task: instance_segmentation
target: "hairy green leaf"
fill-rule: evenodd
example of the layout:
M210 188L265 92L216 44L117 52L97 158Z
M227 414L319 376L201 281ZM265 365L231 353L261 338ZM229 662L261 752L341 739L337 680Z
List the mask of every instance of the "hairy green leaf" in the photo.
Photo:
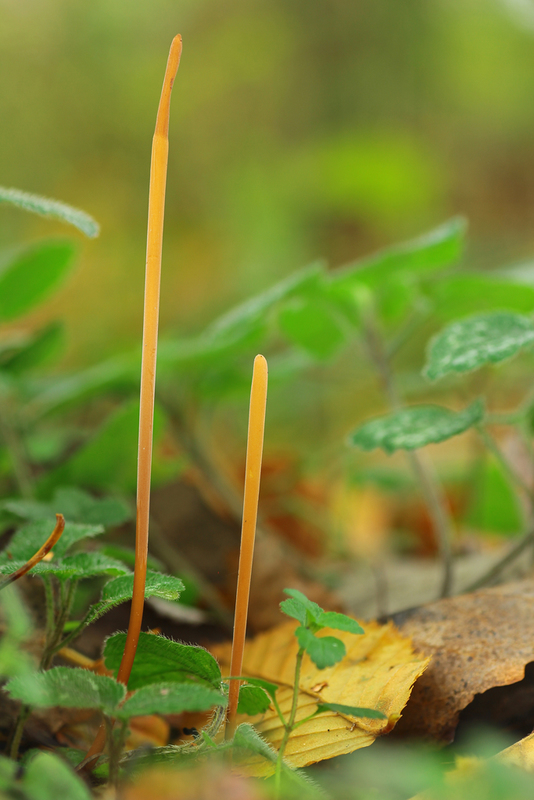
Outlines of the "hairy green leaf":
M62 667L55 667L47 671L34 674L30 676L13 678L6 684L5 689L12 698L21 700L30 705L40 707L93 708L111 715L127 693L125 687L112 678L95 674L86 669Z
M252 716L264 713L269 707L272 699L267 695L264 689L259 686L248 684L244 684L240 688L237 713Z
M71 242L66 241L46 240L17 252L15 256L0 265L0 321L10 321L27 312L47 295L58 283L71 265L76 251L75 245Z
M299 645L304 649L318 669L324 669L327 667L333 666L343 659L346 653L346 649L344 643L340 640L334 637L327 636L321 637L315 636L309 629L302 627L298 627L295 632Z
M205 711L215 706L226 706L228 701L226 696L219 691L204 685L189 683L185 684L172 682L147 685L137 690L122 706L115 714L119 719L128 719L134 716L140 716L154 714L177 714L186 711Z
M101 575L118 576L128 574L129 570L122 562L106 556L98 551L89 553L79 553L56 560L48 561L42 561L35 565L28 574L34 576L41 576L52 575L61 580L69 580L73 579L80 580ZM10 561L0 564L0 574L7 575L14 573L27 562L23 561Z
M253 678L248 676L244 676L238 679L246 681L246 683L252 686L258 687L264 690L271 699L274 699L279 686L271 682L264 680L265 679Z
M104 586L100 602L91 607L88 625L93 622L114 607L131 599L133 592L133 574L128 574L113 579ZM148 570L145 587L145 598L152 597L159 597L169 600L177 600L184 587L183 582L177 578Z
M99 235L99 225L89 214L62 202L12 188L0 187L0 202L16 206L27 211L43 216L60 220L75 227L91 239Z
M6 548L0 555L0 564L8 563L13 560L25 562L31 558L49 537L54 528L55 521L42 519L30 523L20 529L14 534ZM86 538L102 534L104 530L102 526L84 525L66 522L63 534L54 547L54 555L58 558L62 557L72 545Z
M218 690L221 684L221 673L218 663L210 653L199 646L187 645L157 635L141 632L135 659L128 684L129 691L158 682L176 682L203 681ZM103 654L106 667L117 674L124 650L126 633L117 633L106 640Z
M296 619L303 625L307 625L310 618L313 622L317 622L321 614L324 613L322 608L312 601L309 600L303 593L298 590L285 588L284 593L290 596L290 599L282 601L280 605L281 610L287 615Z
M337 630L346 631L355 634L363 634L364 630L357 621L341 613L324 611L318 616L317 623L323 627L328 627Z
M4 508L19 517L25 519L42 521L46 518L55 523L55 512L60 510L69 523L73 522L101 526L110 526L119 525L131 518L132 514L127 505L122 500L112 497L95 498L83 490L77 487L61 487L56 490L50 503L46 503L33 500L19 499L9 499L0 504Z
M475 370L488 363L497 363L513 356L522 348L534 343L534 324L530 318L512 312L497 311L492 313L477 315L451 324L433 338L428 349L427 362L423 374L431 380L436 380L451 372L465 372Z
M484 415L484 407L481 401L477 400L462 411L456 412L440 406L416 406L374 419L360 426L349 437L348 442L365 450L371 450L380 447L389 455L399 449L412 450L433 443L439 443L463 432L480 422Z
M260 755L270 761L275 762L277 759L277 751L269 744L265 741L253 726L247 723L242 723L236 729L233 742L235 748L244 750L248 753L251 752L255 754Z

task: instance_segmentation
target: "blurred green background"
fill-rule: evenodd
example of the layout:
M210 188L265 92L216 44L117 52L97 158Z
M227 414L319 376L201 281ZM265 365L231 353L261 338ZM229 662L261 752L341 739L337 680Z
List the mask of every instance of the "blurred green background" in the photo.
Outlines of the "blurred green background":
M379 247L423 232L453 214L464 213L471 222L469 264L484 268L528 259L534 250L534 3L529 0L259 0L153 0L149 3L120 0L0 0L0 183L61 199L89 211L103 226L97 242L82 242L78 268L58 293L27 320L33 326L49 319L64 319L68 335L63 367L86 365L138 343L140 334L150 145L169 43L176 32L183 34L184 50L172 105L161 324L163 332L197 332L211 317L319 256L334 267ZM4 206L0 215L0 239L4 246L68 230Z

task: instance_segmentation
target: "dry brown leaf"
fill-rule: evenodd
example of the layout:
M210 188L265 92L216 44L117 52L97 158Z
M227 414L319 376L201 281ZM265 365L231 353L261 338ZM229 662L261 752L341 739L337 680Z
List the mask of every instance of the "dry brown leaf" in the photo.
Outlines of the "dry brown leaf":
M318 701L377 709L386 715L386 720L371 720L327 711L303 724L293 732L288 742L285 755L292 767L303 767L319 761L355 751L372 743L376 737L391 730L408 700L413 684L426 668L429 659L416 655L409 639L399 634L392 624L383 625L365 622L365 635L356 635L326 628L323 633L335 636L344 642L348 655L334 667L319 670L305 654L300 677L297 721L312 714ZM298 645L293 633L298 623L288 622L258 636L247 643L242 674L267 680L280 685L276 699L287 719L289 715ZM284 731L276 712L270 708L264 715L256 718L240 717L237 722L251 721L268 742L278 749ZM228 675L231 645L227 644L213 648L214 655L220 660L223 674ZM272 766L267 761L250 763L248 774L265 775L272 773Z
M428 737L446 742L453 740L460 712L479 694L493 687L513 684L523 679L526 665L534 660L534 581L526 580L490 589L484 589L468 595L445 599L394 617L402 633L411 637L415 648L427 655L432 655L432 663L414 689L410 702L396 733Z

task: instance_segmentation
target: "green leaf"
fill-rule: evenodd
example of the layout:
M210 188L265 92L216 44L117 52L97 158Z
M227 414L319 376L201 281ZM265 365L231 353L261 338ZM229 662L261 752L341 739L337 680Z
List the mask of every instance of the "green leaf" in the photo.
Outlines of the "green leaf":
M221 673L218 663L210 653L201 647L175 642L162 636L141 632L134 662L128 685L129 691L159 682L179 682L202 681L219 690L221 683ZM103 655L106 667L117 674L124 650L126 638L126 633L117 633L106 640Z
M381 417L376 418L364 424L349 436L348 442L365 450L371 450L380 447L389 455L399 449L412 450L429 444L442 442L467 430L481 421L484 415L484 407L481 401L477 400L462 411L456 412L440 406L415 406Z
M13 784L15 781L17 772L19 771L19 766L17 762L10 759L5 756L0 755L0 791L13 791ZM4 795L0 795L3 799L14 797L12 793Z
M59 201L51 199L12 188L0 187L0 203L6 203L39 215L60 220L75 227L91 239L99 235L99 225L92 217L85 212Z
M21 518L42 521L47 518L55 524L55 513L60 510L68 521L100 526L112 526L119 525L131 518L132 514L128 506L122 500L112 497L94 498L88 493L76 487L61 487L56 490L50 503L15 498L4 501L0 506Z
M427 363L423 372L426 377L434 381L451 372L465 372L477 369L488 363L497 363L514 355L522 348L534 343L534 324L529 318L515 313L504 311L498 311L492 313L477 315L451 324L431 340L427 356Z
M333 703L320 703L317 707L317 714L329 710L352 716L373 719L387 719L386 715L379 711L374 709L355 707Z
M253 322L263 317L274 305L282 300L308 290L317 285L323 273L324 268L322 263L318 262L290 275L265 291L255 296L223 315L208 327L203 335L205 341L214 341L225 342L229 339L241 338Z
M133 569L135 566L136 558L135 549L113 544L109 544L100 548L100 552L109 557L120 561ZM165 568L163 563L149 554L147 560L148 569L155 572L163 572ZM183 602L183 593L180 597L180 601ZM180 576L184 584L183 577Z
M31 558L49 537L54 528L55 521L42 519L30 523L20 529L14 534L6 548L0 555L0 563L7 563L18 560L25 562ZM102 534L104 530L102 526L84 525L66 522L63 534L54 547L53 551L56 558L62 557L72 545L86 538Z
M226 696L214 689L201 684L168 682L148 685L137 690L122 706L115 714L119 719L128 719L135 716L141 716L153 714L177 714L187 711L205 711L215 706L226 706L228 701Z
M60 349L64 342L64 327L62 323L51 323L36 334L27 345L21 348L1 365L1 369L13 375L19 375L47 363Z
M131 599L133 592L133 573L112 579L104 586L100 602L91 607L87 624L90 624L116 606ZM145 598L158 597L169 600L177 600L184 586L180 579L148 570L145 588Z
M250 676L237 676L237 679L246 681L249 685L253 686L258 687L264 690L270 698L274 700L276 695L277 690L280 689L278 685L263 679L248 677ZM232 678L227 678L226 680L234 679Z
M16 586L11 585L4 588L0 595L0 617L3 630L3 634L0 640L0 675L5 677L18 676L22 678L34 673L35 669L33 660L21 645L25 641L29 640L32 629L32 623L27 611L19 596Z
M139 401L133 400L126 403L114 412L92 438L58 468L45 476L39 484L39 496L49 495L52 489L61 486L77 484L98 490L109 491L113 489L129 491L135 488L137 478L136 467L137 440L139 423ZM159 407L156 407L154 427L155 447L161 438L165 424L165 416Z
M363 634L364 630L357 621L341 613L335 612L328 612L324 611L319 616L317 621L321 626L349 632L355 634Z
M37 393L28 404L25 409L27 417L33 420L65 407L73 406L96 394L112 389L124 391L133 390L138 386L139 378L140 360L137 353L133 353L122 356L111 358L85 370L65 376L55 376L42 386L41 391ZM64 482L69 483L67 478Z
M247 723L242 723L236 729L233 742L234 747L245 750L247 753L251 752L257 755L261 755L269 761L276 762L278 755L277 751L269 744L265 741L253 726Z
M505 278L492 274L469 274L455 275L443 278L427 287L427 291L433 302L433 317L445 322L455 321L464 316L503 309L523 313L528 313L534 311L534 287L521 285Z
M252 716L264 713L269 707L271 703L271 699L261 687L249 684L245 684L240 687L237 713Z
M112 678L95 674L86 669L62 667L55 667L47 671L38 673L24 678L17 677L10 680L4 688L12 698L21 700L32 706L43 707L88 708L97 709L111 715L127 693L125 687Z
M333 666L343 659L346 653L346 649L344 643L337 638L328 636L322 637L315 636L311 631L303 627L298 627L295 632L300 647L304 648L306 652L315 665L320 669Z
M282 332L290 342L301 347L314 358L321 360L330 358L346 342L346 335L342 322L336 315L333 308L328 306L320 297L298 297L282 308L278 317L278 323Z
M109 497L95 498L88 493L77 487L59 487L55 492L51 504L53 508L60 509L66 518L75 522L81 522L94 525L113 526L120 525L132 518L132 514L125 502L117 498Z
M282 601L280 605L281 610L287 615L296 619L303 625L307 625L310 618L315 623L323 611L323 609L315 603L311 601L300 591L293 589L284 589L284 593L290 596L291 599Z
M332 284L339 289L351 289L360 284L375 288L388 282L391 277L397 277L400 272L425 275L456 262L462 254L466 228L466 223L463 218L457 217L452 219L430 232L406 243L382 251L334 273L332 277Z
M76 251L75 245L68 241L47 240L19 251L15 257L5 261L0 267L0 321L10 321L26 313L47 295L59 282L71 265Z
M70 800L92 800L92 794L81 778L57 755L51 752L38 752L30 761L25 770L23 780L24 796L31 800L57 800L63 798ZM19 797L18 793L13 795Z
M90 553L79 553L54 561L42 561L35 565L28 574L34 576L53 575L60 580L69 580L73 579L80 580L101 575L118 576L130 573L121 561L110 558L99 552ZM24 565L25 561L9 561L0 565L0 574L6 575L11 574Z

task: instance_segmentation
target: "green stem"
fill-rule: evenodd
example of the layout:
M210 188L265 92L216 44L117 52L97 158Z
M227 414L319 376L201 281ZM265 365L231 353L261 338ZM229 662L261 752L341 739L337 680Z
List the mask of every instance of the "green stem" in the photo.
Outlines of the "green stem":
M54 621L54 625L52 633L46 643L41 660L40 669L45 670L49 668L59 644L62 640L64 625L68 618L78 582L74 579L60 584L60 592L59 609Z
M418 453L409 450L406 454L413 473L418 483L429 513L432 522L438 548L443 567L443 575L440 596L445 597L451 593L453 573L452 568L452 552L451 545L453 525L440 484L429 466ZM377 369L392 411L399 411L402 407L401 401L395 386L389 359L385 350L384 342L369 308L365 325L366 342L369 356Z
M282 768L283 764L283 758L287 743L294 727L298 703L300 676L303 658L305 652L304 648L300 648L296 658L296 662L292 704L288 720L284 725L284 733L278 754L275 773L275 796L276 800L280 797Z
M486 447L495 457L505 472L509 477L513 483L523 491L532 503L534 499L532 490L523 480L519 474L514 470L497 445L494 439L484 425L480 424L476 427Z
M18 753L24 729L25 724L31 712L31 708L27 705L23 705L20 710L14 727L9 750L11 759L16 760L18 757Z
M128 721L123 721L118 729L114 731L113 721L106 716L104 717L105 723L108 753L109 759L108 763L109 773L109 782L115 789L118 793L120 772L119 768L121 755L126 739L128 731Z

